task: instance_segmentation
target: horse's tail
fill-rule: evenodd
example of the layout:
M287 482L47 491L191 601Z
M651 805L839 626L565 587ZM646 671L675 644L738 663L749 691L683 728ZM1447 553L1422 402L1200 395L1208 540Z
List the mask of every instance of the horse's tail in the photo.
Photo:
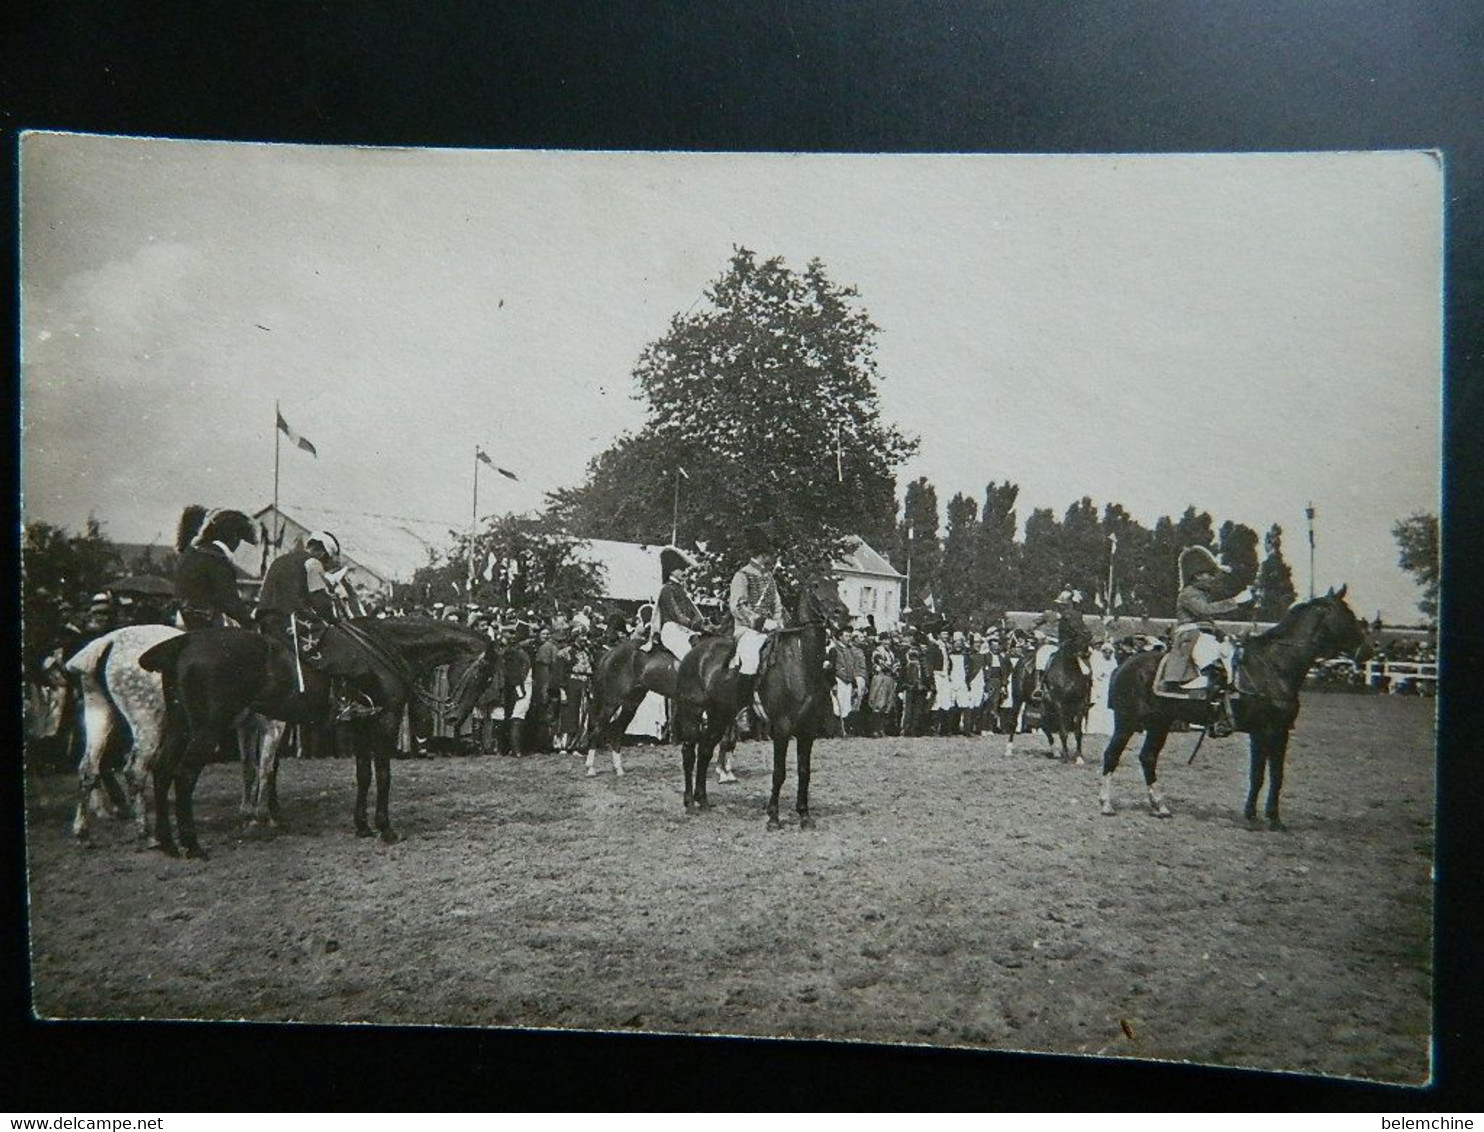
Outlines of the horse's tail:
M158 673L162 675L173 675L179 660L180 654L190 641L190 634L182 634L152 646L140 655L138 663L144 670Z

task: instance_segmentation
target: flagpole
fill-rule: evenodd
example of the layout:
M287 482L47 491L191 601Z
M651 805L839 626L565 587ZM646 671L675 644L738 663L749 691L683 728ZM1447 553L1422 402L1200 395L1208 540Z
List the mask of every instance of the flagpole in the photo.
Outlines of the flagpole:
M1315 536L1314 529L1315 509L1311 500L1306 509L1306 516L1308 523L1308 538L1310 550L1309 559L1309 599L1313 600L1315 596Z
M273 509L275 529L281 527L281 520L279 512L280 450L281 440L281 430L278 426L278 422L282 419L279 402L275 398L275 423L273 429L275 440L274 468ZM276 557L277 546L274 546L274 556Z
M678 466L675 473L673 513L672 518L672 533L671 546L678 546L678 513L681 475Z
M470 591L472 592L475 569L474 561L476 529L477 531L479 446L476 444L475 449L470 536L468 552L468 573L467 580Z
M1114 609L1114 563L1117 547L1117 538L1115 532L1110 532L1108 538L1110 549L1108 580L1106 596L1106 615L1111 619Z

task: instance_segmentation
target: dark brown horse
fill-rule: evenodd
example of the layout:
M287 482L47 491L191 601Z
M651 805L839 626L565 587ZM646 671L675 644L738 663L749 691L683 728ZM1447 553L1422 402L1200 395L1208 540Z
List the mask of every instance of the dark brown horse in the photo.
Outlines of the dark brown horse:
M1289 735L1299 711L1299 688L1315 660L1351 651L1364 642L1364 629L1344 600L1346 587L1293 607L1276 626L1248 640L1239 661L1233 723L1237 730L1250 735L1250 777L1244 813L1249 825L1257 822L1257 800L1266 775L1269 783L1265 814L1270 828L1281 828L1279 805ZM1152 812L1161 817L1171 816L1156 784L1158 757L1171 726L1180 721L1203 726L1209 719L1209 706L1204 699L1191 701L1156 696L1153 679L1162 653L1140 652L1119 666L1110 680L1109 703L1115 715L1114 732L1103 757L1101 802L1103 814L1113 815L1112 776L1133 733L1144 730L1146 736L1139 756Z
M1091 700L1091 676L1082 669L1081 659L1084 655L1070 646L1063 646L1053 654L1045 672L1041 674L1041 727L1054 754L1056 739L1060 739L1061 759L1081 766L1084 761L1082 754L1083 726ZM1068 732L1075 736L1075 756L1068 751Z
M626 729L650 691L672 700L675 694L678 665L673 655L657 645L650 653L642 651L638 642L626 639L608 649L594 667L587 727L578 745L585 752L588 777L596 776L595 759L597 751L606 747L610 752L613 769L618 776L624 775L621 745Z
M168 794L173 786L180 841L189 857L205 857L197 838L192 807L193 790L202 768L239 718L250 711L286 723L323 722L329 718L328 680L313 668L304 667L305 691L299 691L293 656L280 642L247 630L223 629L189 633L154 646L140 657L140 667L162 674L167 705L166 736L155 773L156 841L163 852L178 855L169 825ZM357 791L354 820L359 837L374 833L367 821L367 798L374 765L377 790L375 829L387 843L397 840L388 816L390 763L403 710L418 693L418 685L435 666L448 664L454 690L451 717L461 726L497 667L498 647L479 634L451 623L419 618L359 619L330 627L318 649L322 665L368 695L380 708L376 715L335 723L337 745L355 750ZM258 795L271 800L276 792L271 758L259 768Z
M790 737L796 742L798 769L796 806L801 828L813 828L808 802L812 745L816 737L829 734L831 718L831 678L826 671L827 623L844 624L849 616L833 579L820 573L800 590L794 626L776 632L756 682L730 667L737 643L730 637L715 637L699 641L680 665L676 723L682 745L686 807L708 808L706 774L713 751L725 738L739 712L749 704L754 686L770 727L774 752L772 790L767 809L769 829L780 829L779 798L786 775L786 757Z

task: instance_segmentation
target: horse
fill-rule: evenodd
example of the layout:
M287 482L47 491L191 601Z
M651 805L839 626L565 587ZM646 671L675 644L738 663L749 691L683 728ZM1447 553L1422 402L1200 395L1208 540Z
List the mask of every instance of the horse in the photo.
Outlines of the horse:
M615 774L622 777L624 773L621 750L623 735L646 696L652 691L671 699L675 695L678 666L674 656L662 647L646 653L635 640L624 640L606 650L594 666L587 727L578 744L586 753L586 771L588 778L597 776L595 761L597 750L607 747Z
M808 805L811 751L815 738L829 733L831 716L830 696L832 681L826 671L827 623L846 624L849 614L832 577L818 573L801 590L796 610L796 625L775 633L764 656L760 674L754 682L730 667L737 641L729 637L704 638L689 652L680 665L677 698L677 730L681 738L686 810L710 808L706 793L706 772L713 752L750 698L754 686L770 728L774 753L772 790L767 809L769 830L782 829L778 811L790 737L796 742L798 770L796 808L802 829L814 828Z
M1008 678L1008 694L1011 704L1007 719L1002 715L1006 733L1006 756L1014 755L1014 737L1023 731L1031 731L1040 723L1039 714L1034 723L1030 718L1033 708L1038 714L1041 710L1040 701L1035 698L1037 675L1035 664L1035 653L1033 649L1016 658Z
M85 645L63 664L77 690L84 749L78 764L79 794L71 831L80 841L90 836L89 805L96 790L105 790L123 816L133 816L141 838L148 836L144 788L157 759L165 725L165 698L160 677L139 668L139 657L152 646L181 634L181 630L165 625L136 625L114 630ZM121 787L109 756L126 734L129 745L122 769L124 783Z
M1078 651L1070 647L1061 647L1053 654L1041 679L1041 725L1054 755L1056 739L1060 740L1062 761L1069 761L1067 736L1069 731L1075 735L1075 757L1069 760L1083 766L1082 748L1084 719L1090 705L1091 677L1082 668Z
M1247 640L1237 668L1233 713L1234 728L1249 735L1250 757L1249 789L1243 813L1250 828L1257 825L1257 800L1266 776L1269 782L1265 813L1269 829L1282 829L1279 806L1289 734L1299 713L1299 688L1315 660L1355 649L1364 641L1364 629L1344 600L1347 587L1294 606L1274 627ZM1146 733L1139 757L1153 814L1164 819L1171 815L1157 786L1157 760L1171 726L1179 721L1200 725L1208 723L1210 708L1205 699L1183 700L1155 695L1154 682L1161 652L1141 652L1121 663L1110 680L1109 701L1114 713L1114 731L1102 759L1101 813L1113 815L1112 778L1126 744L1137 730Z
M621 778L625 773L622 760L623 736L646 696L652 692L662 696L673 706L678 676L678 662L669 651L658 647L645 653L637 641L625 640L609 648L597 661L592 680L587 727L577 746L586 752L586 776L597 777L595 762L597 750L607 746L615 774ZM736 728L732 726L723 738L718 776L720 783L737 781L730 769L730 755L736 744Z
M329 716L328 677L314 667L297 664L289 649L276 639L241 629L213 629L189 633L154 646L140 657L141 668L162 674L168 709L166 738L155 776L156 840L164 853L179 855L170 831L167 802L172 785L181 844L189 857L206 858L196 834L192 802L199 771L225 733L244 712L253 711L281 724L324 722ZM435 666L451 665L455 727L462 725L497 667L498 647L479 633L448 622L419 618L357 618L328 628L318 646L319 664L370 696L379 709L373 716L334 722L338 745L355 751L357 792L353 820L358 837L379 834L385 844L399 840L389 820L390 764L403 711L420 692L419 684ZM276 794L276 741L263 744L267 754L257 773L257 796L269 805ZM367 822L366 810L373 765L377 789L374 831Z

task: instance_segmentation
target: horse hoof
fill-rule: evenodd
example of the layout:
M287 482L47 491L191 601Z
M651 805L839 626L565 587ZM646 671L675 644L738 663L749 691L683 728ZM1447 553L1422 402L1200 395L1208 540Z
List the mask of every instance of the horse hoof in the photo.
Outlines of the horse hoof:
M807 815L801 815L799 823L800 828L804 830L811 830L815 828L815 823L811 816Z
M1287 828L1280 818L1270 818L1268 821L1268 829L1273 832L1286 832Z
M1168 819L1173 816L1171 811L1164 806L1160 806L1153 811L1153 816L1160 819Z
M173 858L179 858L181 855L179 848L173 843L163 843L156 846L159 850L166 855Z
M1080 755L1073 760L1073 765L1081 766L1086 765L1084 760Z
M1116 812L1112 804L1104 802L1101 806L1100 811L1103 816L1115 816Z
M620 778L625 776L625 771L621 768L615 768L615 776Z
M585 777L590 778L594 778L598 776L598 773L595 768L588 768L585 773Z
M187 847L185 854L186 859L195 860L209 860L209 854L202 848L198 845Z
M355 833L357 837L366 838L373 836L374 831L368 826L361 825L355 828Z
M394 844L400 841L400 835L390 828L380 830L379 838L383 844Z
M769 817L767 825L767 829L770 831L781 831L783 828L783 823L776 817Z

